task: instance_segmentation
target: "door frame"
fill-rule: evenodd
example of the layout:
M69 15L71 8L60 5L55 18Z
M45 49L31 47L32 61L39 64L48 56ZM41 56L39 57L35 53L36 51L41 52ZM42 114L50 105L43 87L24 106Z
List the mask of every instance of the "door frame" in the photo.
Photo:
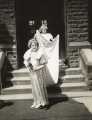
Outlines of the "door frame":
M27 17L23 16L22 9L24 12L25 8L24 10L22 5L21 10L18 8L17 4L20 6L21 6L21 2L20 4L18 3L16 3L16 32L17 46L17 54L18 58L17 56L18 62L18 67L22 67L23 65L23 57L24 51L23 51L25 44L24 43L26 42L24 42L26 38L25 37L25 29L24 29L26 25L25 23L28 23L29 17L30 16ZM64 0L61 1L63 1L63 6L61 3L62 7L60 7L60 10L62 10L58 12L60 12L64 15L61 15L59 20L61 21L59 22L62 22L60 26L61 26L60 29L61 30L60 37L61 35L60 39L60 43L61 41L60 46L62 46L64 47L64 52L65 52L63 56L66 57L66 51L67 45L66 30L66 19L65 8L65 4ZM60 48L61 53L62 52L61 47ZM19 0L15 0L17 1ZM60 0L58 0L60 1L62 0ZM63 20L62 18L63 16ZM63 29L62 27L63 25ZM63 45L62 44L63 42Z

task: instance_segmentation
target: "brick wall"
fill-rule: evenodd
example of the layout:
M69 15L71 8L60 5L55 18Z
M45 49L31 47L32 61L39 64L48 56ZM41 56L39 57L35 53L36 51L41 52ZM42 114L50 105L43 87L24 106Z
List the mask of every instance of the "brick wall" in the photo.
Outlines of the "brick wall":
M80 49L84 47L88 47L90 46L88 38L88 0L64 0L65 4L65 25L66 23L65 27L66 31L65 36L67 47L67 55L69 62L70 67L75 67L79 65L79 53ZM15 12L15 0L0 0L0 47L3 47L7 52L8 59L9 63L9 69L10 67L10 66L15 69L16 67L17 69L17 57L16 40L16 35Z
M89 45L88 38L88 0L65 0L65 13L66 17L65 15L66 19L66 33L67 49L67 55L69 62L70 67L77 67L79 64L79 52L82 47L89 47L90 43Z
M8 60L8 65L9 69L10 67L15 69L17 66L17 58L16 43L16 26L15 21L16 23L15 18L15 0L0 0L0 48L3 48L6 52Z

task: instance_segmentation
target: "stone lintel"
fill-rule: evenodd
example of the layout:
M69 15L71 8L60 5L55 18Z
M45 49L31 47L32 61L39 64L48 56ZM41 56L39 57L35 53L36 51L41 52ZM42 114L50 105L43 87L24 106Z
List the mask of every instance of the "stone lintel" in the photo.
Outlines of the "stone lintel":
M16 45L14 44L15 45L9 44L0 44L0 48L3 49L10 49L8 48L16 49Z
M90 47L92 46L90 42L86 41L82 41L84 42L69 42L69 46L68 44L69 48L74 48L72 47L77 48L86 48L84 47L88 48L92 48Z

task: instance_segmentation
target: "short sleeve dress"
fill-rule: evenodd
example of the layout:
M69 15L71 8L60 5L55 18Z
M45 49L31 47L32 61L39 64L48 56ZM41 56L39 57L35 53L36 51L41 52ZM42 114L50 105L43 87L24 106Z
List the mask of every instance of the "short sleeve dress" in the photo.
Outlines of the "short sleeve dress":
M36 103L36 104L40 104L44 106L44 105L48 104L48 99L46 85L45 80L46 82L46 68L45 64L43 65L38 64L40 63L40 59L43 54L43 49L40 49L36 52L31 52L31 50L29 50L27 54L27 51L26 54L24 56L26 59L29 55L30 57L30 62L32 65L34 69L35 70L30 70L29 68L31 81L32 87L32 92L34 100Z

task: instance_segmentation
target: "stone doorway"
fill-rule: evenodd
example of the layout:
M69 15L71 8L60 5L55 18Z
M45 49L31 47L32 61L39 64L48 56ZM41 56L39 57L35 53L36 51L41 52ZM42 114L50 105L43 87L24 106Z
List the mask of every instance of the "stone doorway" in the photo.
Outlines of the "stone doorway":
M38 27L42 20L47 20L48 24L49 32L51 32L55 37L58 34L60 34L60 58L65 57L65 33L64 16L64 0L45 0L47 1L39 0L29 0L25 1L21 0L16 0L16 25L17 43L17 47L18 61L19 67L22 67L23 65L23 55L27 48L27 44L29 39L32 37L33 33ZM31 28L29 27L28 22L30 20L31 20L33 25Z

